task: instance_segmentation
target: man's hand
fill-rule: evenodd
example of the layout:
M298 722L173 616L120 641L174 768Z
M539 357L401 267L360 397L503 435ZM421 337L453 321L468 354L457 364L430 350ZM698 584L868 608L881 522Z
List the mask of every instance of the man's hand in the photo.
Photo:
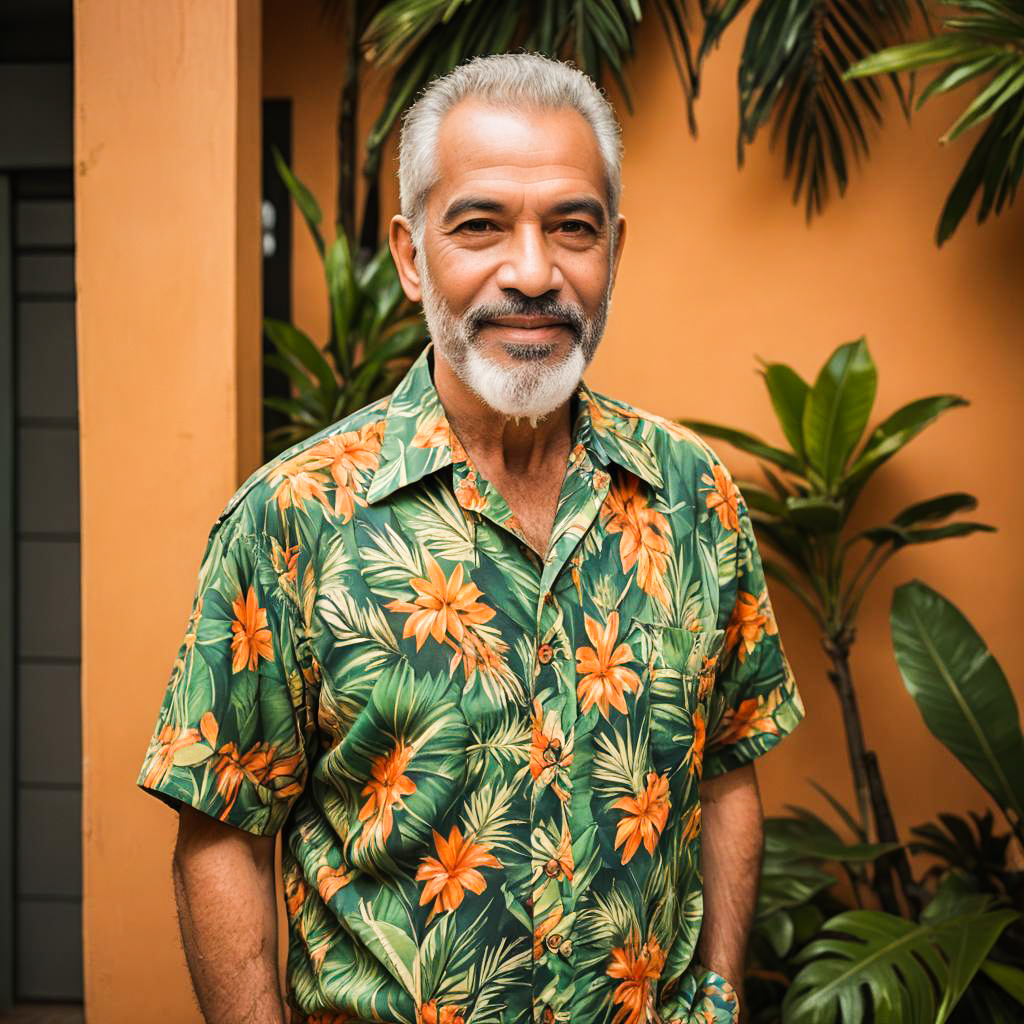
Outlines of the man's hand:
M182 805L173 863L175 892L185 953L200 1007L207 1024L283 1024L284 1015L278 979L277 948L277 916L274 865L275 838L254 836Z
M744 1002L743 985L748 937L753 922L760 879L763 839L763 811L754 767L752 762L701 783L700 796L702 807L702 864L704 883L704 916L697 952L698 962L720 974L733 984L739 996L742 1020Z

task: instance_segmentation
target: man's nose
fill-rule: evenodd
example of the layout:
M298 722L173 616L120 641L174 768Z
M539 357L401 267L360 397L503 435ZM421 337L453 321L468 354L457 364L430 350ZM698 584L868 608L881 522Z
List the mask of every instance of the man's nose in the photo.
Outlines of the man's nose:
M501 266L498 271L496 282L501 289L515 289L526 295L535 297L551 291L558 291L564 284L563 275L550 249L543 231L539 225L519 225L512 234Z

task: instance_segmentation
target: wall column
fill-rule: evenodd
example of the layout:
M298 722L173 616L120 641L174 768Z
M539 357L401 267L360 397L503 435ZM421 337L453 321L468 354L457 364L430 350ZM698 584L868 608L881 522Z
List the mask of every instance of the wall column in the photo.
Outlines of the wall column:
M260 461L260 0L75 0L75 136L79 385L81 428L83 663L82 667L85 986L87 1019L110 1024L156 1019L170 1023L200 1021L179 941L169 868L177 817L134 785L188 612L207 533L231 492Z

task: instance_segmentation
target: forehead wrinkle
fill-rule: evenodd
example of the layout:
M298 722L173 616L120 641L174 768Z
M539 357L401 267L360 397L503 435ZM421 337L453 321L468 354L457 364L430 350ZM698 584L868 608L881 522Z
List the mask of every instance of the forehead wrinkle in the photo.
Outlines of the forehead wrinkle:
M528 181L511 178L472 177L448 186L442 179L438 184L442 187L434 192L432 205L440 207L439 219L443 222L453 220L457 215L467 211L471 200L474 208L487 211L519 214L528 206L538 207L543 211L560 212L558 208L573 203L581 210L591 201L596 202L604 213L606 205L603 191L595 191L589 179L578 178L571 182L559 176ZM548 183L553 187L544 188Z

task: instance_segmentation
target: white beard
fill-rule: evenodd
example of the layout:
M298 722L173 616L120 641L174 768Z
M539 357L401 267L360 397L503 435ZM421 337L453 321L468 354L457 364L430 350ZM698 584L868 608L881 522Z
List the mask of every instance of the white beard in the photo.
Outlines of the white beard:
M592 358L604 328L610 303L610 284L598 313L592 319L582 318L582 331L563 360L552 366L541 360L525 360L522 365L506 366L481 350L470 323L474 310L470 309L461 317L455 316L437 290L427 270L425 260L417 253L416 266L420 275L423 309L429 334L439 352L462 382L491 408L508 417L529 419L532 426L566 402L576 390L586 367Z

